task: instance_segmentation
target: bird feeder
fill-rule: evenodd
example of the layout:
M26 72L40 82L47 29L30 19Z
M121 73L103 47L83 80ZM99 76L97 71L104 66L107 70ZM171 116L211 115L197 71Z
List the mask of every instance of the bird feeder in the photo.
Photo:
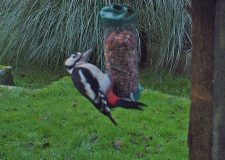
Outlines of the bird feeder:
M140 89L138 73L138 34L136 28L136 14L134 10L130 7L125 5L113 4L115 5L106 6L100 11L100 15L103 28L104 38L104 45L105 67L105 71L111 76L113 83L113 89L116 94L121 97L129 98L134 100L138 100L140 95Z

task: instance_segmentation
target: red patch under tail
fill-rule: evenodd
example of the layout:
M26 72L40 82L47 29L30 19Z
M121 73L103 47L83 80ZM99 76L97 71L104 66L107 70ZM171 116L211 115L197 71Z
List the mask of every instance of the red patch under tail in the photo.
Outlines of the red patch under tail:
M108 102L110 105L111 106L117 106L117 104L120 99L119 97L115 95L112 89L111 89L107 92L107 96Z

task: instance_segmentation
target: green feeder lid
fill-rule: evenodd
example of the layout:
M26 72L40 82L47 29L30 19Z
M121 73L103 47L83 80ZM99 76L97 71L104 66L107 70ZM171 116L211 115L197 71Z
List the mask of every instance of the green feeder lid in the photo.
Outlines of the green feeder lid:
M137 19L136 16L136 12L131 7L124 5L119 4L116 4L108 6L102 8L100 12L101 21L104 27L105 26L118 26L132 24L136 24Z

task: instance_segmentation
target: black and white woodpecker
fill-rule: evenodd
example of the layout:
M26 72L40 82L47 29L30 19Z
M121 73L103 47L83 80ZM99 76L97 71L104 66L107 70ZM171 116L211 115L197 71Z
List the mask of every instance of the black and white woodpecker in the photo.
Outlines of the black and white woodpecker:
M110 109L111 108L117 107L121 107L129 109L135 109L142 110L141 106L145 106L145 104L127 99L119 97L113 93L113 84L108 74L103 73L98 67L92 64L86 62L89 56L89 55L92 51L90 48L89 50L83 53L79 52L76 53L67 58L65 62L65 67L66 65L67 70L71 76L73 82L75 86L83 96L90 100L91 103L103 114L109 117L112 122L116 125L117 125L116 121L114 119L111 114Z

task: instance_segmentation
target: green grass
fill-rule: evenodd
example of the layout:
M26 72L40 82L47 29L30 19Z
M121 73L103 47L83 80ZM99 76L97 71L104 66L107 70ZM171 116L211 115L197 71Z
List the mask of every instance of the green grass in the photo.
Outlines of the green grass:
M14 69L12 72L14 78L15 86L23 87L33 89L38 88L42 88L51 83L54 81L58 80L62 77L66 75L66 70L64 66L58 67L58 69L56 70L48 68L44 68L32 65L27 68L23 66L19 68Z
M167 72L167 74L158 74L158 75L154 73L154 70L148 70L149 66L147 69L141 69L140 72L140 82L143 87L147 89L155 90L166 94L178 96L183 97L189 97L191 87L191 83L190 78L184 77L186 76L176 75ZM48 84L52 83L54 81L58 80L62 77L66 75L67 75L66 71L64 67L60 67L56 70L45 69L36 67L35 66L31 66L30 68L21 67L21 68L13 70L14 81L16 86L17 86L34 89L35 88L42 88Z
M153 90L157 90L157 91L171 95L172 95L189 98L190 97L191 85L191 79L186 76L182 75L178 75L167 72L166 74L160 73L154 73L154 72L155 71L147 69L149 70L142 70L140 73L140 82L144 87L145 88Z
M113 116L119 124L117 127L112 124L109 119L102 115L84 98L75 90L69 77L65 77L41 89L10 88L0 87L0 155L0 159L21 159L25 160L36 159L75 159L79 160L92 159L96 160L107 159L132 159L171 160L182 160L188 159L187 140L188 115L190 102L189 99L173 96L148 89L145 89L140 100L148 105L143 112L118 108L113 111ZM114 142L121 143L120 150L114 148Z

